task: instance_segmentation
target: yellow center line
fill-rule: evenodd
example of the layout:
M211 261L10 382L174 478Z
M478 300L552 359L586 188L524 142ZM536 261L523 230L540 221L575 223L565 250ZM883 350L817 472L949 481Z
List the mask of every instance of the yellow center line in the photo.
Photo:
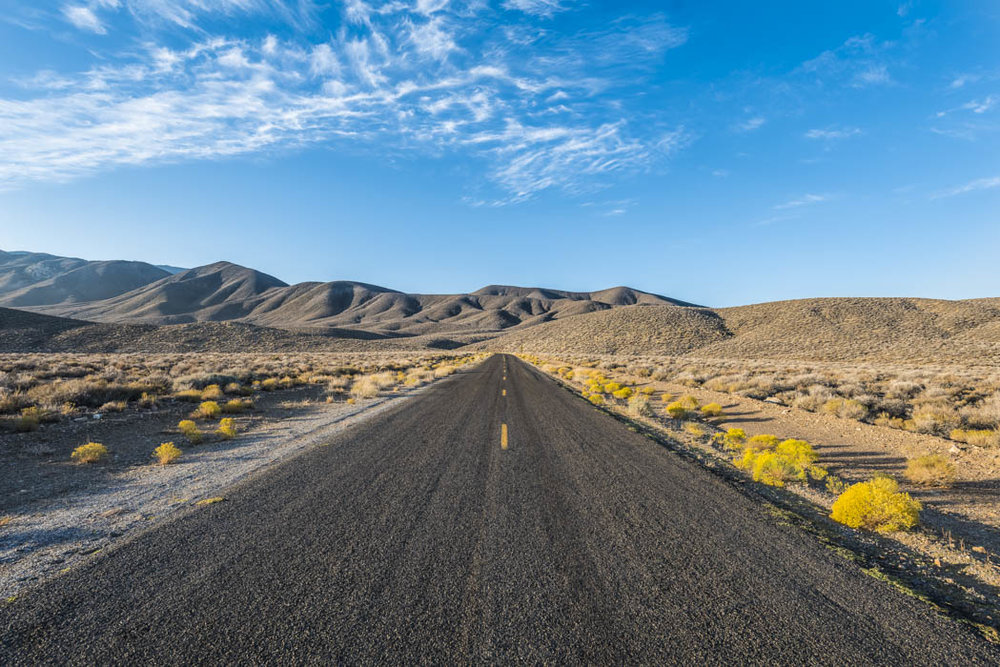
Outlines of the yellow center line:
M505 451L508 447L508 431L507 424L503 422L501 430L501 448Z
M506 396L506 389L503 389L502 392L502 396Z

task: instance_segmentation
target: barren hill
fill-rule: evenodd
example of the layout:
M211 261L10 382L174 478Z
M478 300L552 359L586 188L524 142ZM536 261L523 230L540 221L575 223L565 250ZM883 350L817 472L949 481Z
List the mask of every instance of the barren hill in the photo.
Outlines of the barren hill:
M34 310L47 314L99 322L163 324L234 321L272 327L321 330L351 328L386 334L448 336L498 331L631 304L687 304L622 286L592 293L492 285L470 294L433 295L408 294L382 287L352 281L310 282L291 285L252 269L225 262L219 262L164 277L127 292L108 298L83 302L77 300L36 306Z
M634 306L581 316L510 333L481 344L484 348L545 353L691 355L708 358L769 359L792 359L822 361L869 361L922 363L951 362L988 364L1000 362L1000 299L953 301L905 298L825 298L775 302L715 310L690 308Z
M729 339L732 334L726 329L724 321L711 309L673 306L651 306L637 305L617 308L564 319L509 333L481 345L487 349L521 350L540 353L627 354L650 354L681 355L704 346Z
M22 307L77 303L110 298L128 292L169 275L165 270L143 262L121 261L91 261L75 258L59 257L42 253L10 252L0 251L0 305Z

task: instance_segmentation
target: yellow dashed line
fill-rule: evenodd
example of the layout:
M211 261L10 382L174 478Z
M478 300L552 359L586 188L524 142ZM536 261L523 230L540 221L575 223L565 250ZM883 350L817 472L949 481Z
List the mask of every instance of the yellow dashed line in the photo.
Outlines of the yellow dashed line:
M503 389L502 392L502 396L506 396L506 389Z
M508 447L508 432L507 423L503 423L501 430L501 448L505 451Z

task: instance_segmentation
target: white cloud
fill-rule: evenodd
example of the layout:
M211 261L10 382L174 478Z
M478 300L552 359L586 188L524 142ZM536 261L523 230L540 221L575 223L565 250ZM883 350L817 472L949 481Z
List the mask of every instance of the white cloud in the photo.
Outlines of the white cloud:
M936 199L950 197L978 191L995 189L1000 188L1000 177L993 177L991 178L985 178L977 179L963 185L939 192L931 196L932 199Z
M684 148L693 139L682 127L637 115L630 102L666 50L684 42L687 34L659 17L643 20L632 18L589 33L554 35L527 54L501 30L460 39L482 23L462 20L445 1L372 6L353 0L343 8L349 21L332 39L318 43L270 34L252 39L235 39L194 31L186 45L171 30L170 46L155 41L155 28L142 49L103 54L90 69L76 72L43 72L22 81L18 97L0 97L0 188L11 188L30 180L66 180L122 165L143 165L279 151L311 144L346 144L390 158L407 153L454 154L486 162L483 171L500 191L493 202L520 201L550 187L579 192L605 183L609 174L643 170ZM202 13L245 12L281 13L311 2L283 3L273 0L177 0L123 0L121 7L182 25L195 25ZM114 10L113 0L88 5L97 11Z
M67 20L79 29L93 32L99 34L106 34L107 30L101 21L90 7L79 5L68 5L63 8L63 13Z
M550 17L556 13L569 9L562 0L505 0L503 6L507 9L520 11L528 14L545 17Z
M819 194L806 194L777 205L773 206L773 210L783 210L792 209L814 204L828 201L832 199L831 195Z
M864 132L859 128L853 127L847 127L845 128L833 128L819 129L817 128L808 130L804 135L806 138L822 140L838 140L860 135Z
M419 53L442 61L452 52L459 49L450 32L446 30L441 19L435 18L424 23L410 24L410 38L413 45Z

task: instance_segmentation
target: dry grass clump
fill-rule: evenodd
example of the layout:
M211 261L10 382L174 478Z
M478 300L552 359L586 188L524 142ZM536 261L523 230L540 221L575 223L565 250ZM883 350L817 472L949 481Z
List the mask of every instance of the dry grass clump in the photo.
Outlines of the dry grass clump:
M986 429L953 429L950 433L950 439L976 446L985 447L1000 447L1000 430Z
M34 431L38 429L42 419L42 414L39 408L34 406L22 409L20 416L15 421L15 430L18 432L27 432Z
M950 460L940 454L928 454L909 459L904 474L907 480L917 485L944 487L950 486L954 481L956 473L954 464Z
M831 518L852 528L859 528L880 532L889 532L910 529L918 524L921 504L906 493L899 491L898 483L891 478L882 476L851 485L837 498L832 507Z
M153 450L153 455L161 466L176 462L182 456L182 451L171 442L165 442Z
M123 412L127 407L127 401L109 401L101 406L97 411L102 413Z
M648 395L642 394L634 394L628 400L628 412L631 417L649 417L653 416L653 410Z
M99 462L107 458L109 454L108 450L103 444L91 442L80 446L74 449L71 455L71 460L79 464L89 464Z
M356 379L353 383L350 390L351 396L355 398L373 398L379 396L380 386L373 376L363 376Z

